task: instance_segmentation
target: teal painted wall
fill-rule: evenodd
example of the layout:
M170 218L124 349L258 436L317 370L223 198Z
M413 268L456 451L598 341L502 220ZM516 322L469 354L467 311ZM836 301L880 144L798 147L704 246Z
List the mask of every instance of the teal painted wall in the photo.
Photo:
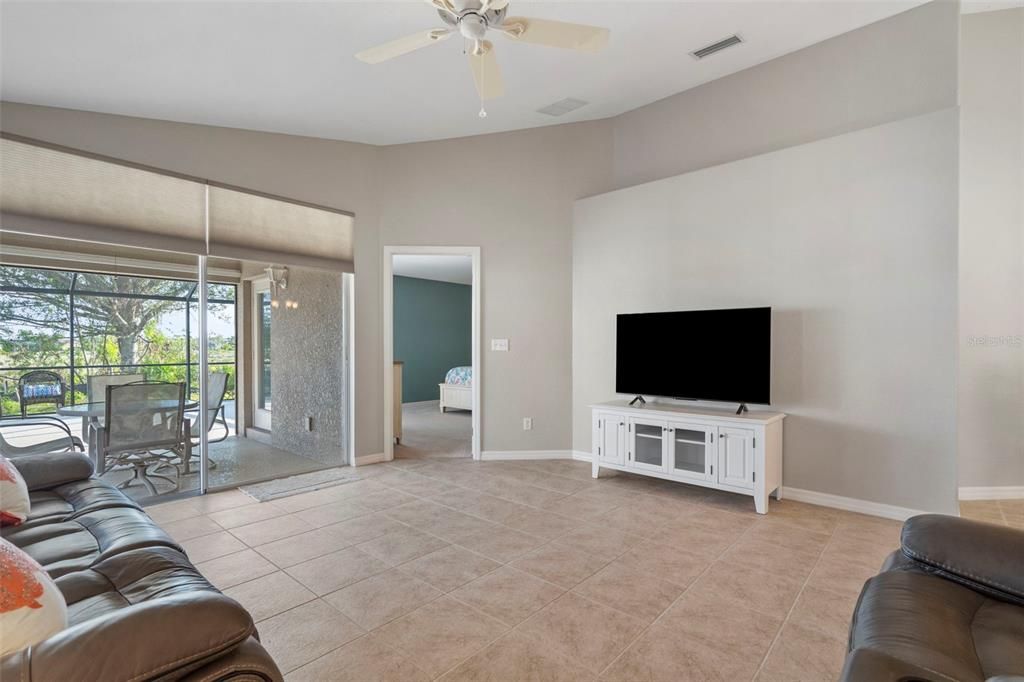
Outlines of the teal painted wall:
M444 381L445 374L451 367L471 365L471 286L408 277L394 276L394 360L403 362L403 402L415 402L439 399L438 384Z

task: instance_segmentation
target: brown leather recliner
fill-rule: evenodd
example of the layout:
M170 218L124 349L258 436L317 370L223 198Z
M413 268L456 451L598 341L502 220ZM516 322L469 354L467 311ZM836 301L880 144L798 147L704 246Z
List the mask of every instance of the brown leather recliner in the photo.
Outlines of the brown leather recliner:
M930 514L913 517L902 526L901 547L886 560L881 573L866 582L856 607L849 636L849 651L841 679L846 682L1024 682L1024 531L954 517Z
M104 481L92 477L92 464L83 454L61 453L21 457L12 460L25 480L31 495L31 516L20 526L2 529L2 536L37 560L55 580L68 605L69 627L35 646L7 655L0 662L0 679L39 682L78 680L126 681L131 680L234 680L280 682L283 677L267 651L259 644L253 620L241 605L220 593L191 564L181 547L150 519L138 505Z

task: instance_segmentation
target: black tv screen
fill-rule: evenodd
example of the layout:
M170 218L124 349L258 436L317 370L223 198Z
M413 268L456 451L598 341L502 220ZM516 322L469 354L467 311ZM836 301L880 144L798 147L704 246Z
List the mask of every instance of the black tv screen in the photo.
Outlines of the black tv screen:
M770 404L771 328L771 307L628 314L619 314L617 318L616 392L622 394L658 396L671 398L728 402Z

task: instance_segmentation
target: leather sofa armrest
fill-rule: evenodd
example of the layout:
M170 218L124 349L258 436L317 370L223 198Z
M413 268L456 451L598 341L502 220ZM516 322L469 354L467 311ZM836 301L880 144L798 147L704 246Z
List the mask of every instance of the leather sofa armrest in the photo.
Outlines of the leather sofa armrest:
M904 523L901 535L901 548L903 553L928 571L995 598L1024 605L1024 535L1021 530L950 516L926 514L913 517Z
M212 680L226 680L251 682L283 682L283 676L272 658L255 637L251 637L230 652L181 678L180 682L208 682Z
M0 679L39 682L54 680L103 680L107 682L121 682L156 679L175 679L228 653L249 639L256 632L251 617L237 602L217 592L197 591L142 602L71 627L33 646L6 656L0 663Z
M839 682L957 682L952 678L944 675L896 658L885 653L870 649L856 649L848 654Z
M85 454L73 452L62 452L28 455L12 458L12 462L24 479L29 491L49 489L65 484L90 478L93 472L92 462Z

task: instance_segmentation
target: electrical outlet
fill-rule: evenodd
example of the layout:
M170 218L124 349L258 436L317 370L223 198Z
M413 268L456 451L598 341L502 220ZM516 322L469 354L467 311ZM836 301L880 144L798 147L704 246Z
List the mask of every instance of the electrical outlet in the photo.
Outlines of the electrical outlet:
M509 339L491 339L491 350L494 351L506 352L509 351Z
M523 430L532 430L533 421L531 417L524 417L523 420Z
M311 416L307 416L305 421L305 425L306 431L312 432L313 428L313 417Z

